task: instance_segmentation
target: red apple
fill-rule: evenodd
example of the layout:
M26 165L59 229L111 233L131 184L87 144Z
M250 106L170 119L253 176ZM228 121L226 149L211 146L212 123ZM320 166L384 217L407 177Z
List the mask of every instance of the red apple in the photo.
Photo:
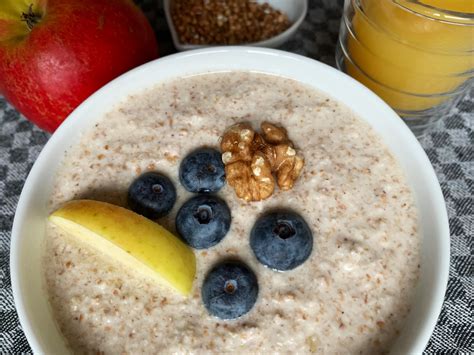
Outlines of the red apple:
M51 132L85 99L102 86L119 75L158 56L156 40L151 27L144 15L130 0L0 0L0 93L14 106L30 120L42 128Z

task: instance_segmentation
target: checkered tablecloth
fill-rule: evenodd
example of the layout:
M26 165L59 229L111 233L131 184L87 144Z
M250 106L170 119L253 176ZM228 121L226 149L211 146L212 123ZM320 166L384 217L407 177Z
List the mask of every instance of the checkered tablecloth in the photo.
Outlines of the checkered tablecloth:
M452 250L449 282L444 304L437 325L426 349L426 353L474 353L474 169L474 91L472 89L436 130L421 140L422 145L426 151L437 173L447 204L451 234L451 246ZM43 132L31 124L0 97L0 353L8 353L31 352L18 320L13 301L9 269L10 232L17 202L26 177L39 153L49 138L49 134ZM337 39L342 6L342 0L310 0L308 15L294 39L285 45L283 49L311 57L334 66L335 43ZM174 51L159 0L143 0L138 2L149 18L155 29L160 43L161 54L166 55Z

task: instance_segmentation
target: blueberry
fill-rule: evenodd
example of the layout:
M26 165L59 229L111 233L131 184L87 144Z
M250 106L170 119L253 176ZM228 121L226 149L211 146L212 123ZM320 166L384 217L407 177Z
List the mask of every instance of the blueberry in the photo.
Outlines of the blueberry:
M224 186L225 180L225 176L224 165L222 161L220 152L211 148L201 148L191 153L184 158L180 165L179 174L180 181L187 191L198 193L196 192L205 193L216 192Z
M299 215L293 212L288 212L272 212L262 216L256 222L251 231L250 240L250 245L257 259L263 264L273 269L284 271L293 269L302 264L310 255L312 251L313 241L312 232L303 218Z
M249 312L255 303L258 295L258 284L255 274L244 264L237 262L226 262L218 265L209 272L204 281L201 292L203 303L210 314L222 319L235 319Z
M192 247L198 249L208 248L220 242L226 235L230 227L231 218L230 211L226 203L222 200L212 195L198 195L185 202L178 212L176 218L176 228L179 235Z
M170 179L163 175L156 172L148 172L141 175L133 181L128 190L128 205L133 211L151 219L161 218L170 212L176 200L176 190Z

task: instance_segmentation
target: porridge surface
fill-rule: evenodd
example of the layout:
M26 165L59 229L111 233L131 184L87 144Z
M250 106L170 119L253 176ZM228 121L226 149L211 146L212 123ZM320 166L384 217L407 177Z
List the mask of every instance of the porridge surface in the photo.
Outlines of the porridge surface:
M419 261L419 242L416 207L400 167L368 125L354 117L350 110L316 91L290 80L253 73L217 73L185 78L161 84L121 103L82 136L80 142L69 150L58 174L51 200L51 211L70 199L89 198L125 205L126 191L132 180L144 171L153 170L165 173L175 182L178 198L171 214L158 222L174 232L174 219L178 209L192 194L185 191L179 183L178 170L181 159L189 152L201 146L219 147L219 138L227 127L237 122L250 121L256 129L262 120L283 125L305 158L305 168L294 188L287 192L277 192L267 200L250 204L238 199L227 184L219 193L232 210L231 232L218 245L206 250L196 251L197 273L190 298L184 298L167 287L138 277L115 261L100 255L49 224L44 266L47 286L54 315L71 348L76 352L102 351L106 353L207 353L211 352L262 353L376 353L387 350L401 328L403 319L409 310L411 294L418 277ZM310 258L296 269L286 272L275 272L258 263L249 246L249 233L257 217L272 207L284 207L295 210L305 218L314 235L314 247ZM240 319L232 321L218 320L208 314L201 301L200 290L204 277L213 264L226 258L240 258L256 273L259 284L259 296L254 308Z

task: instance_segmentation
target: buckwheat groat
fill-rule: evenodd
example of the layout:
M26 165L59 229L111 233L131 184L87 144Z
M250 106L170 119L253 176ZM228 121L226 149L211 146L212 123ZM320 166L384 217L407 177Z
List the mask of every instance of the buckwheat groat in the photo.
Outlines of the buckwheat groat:
M291 190L284 191L276 186L272 195L265 200L248 202L238 198L233 188L226 184L217 195L229 205L232 218L229 232L220 243L208 249L196 250L197 272L191 297L184 298L167 287L142 279L116 262L100 255L53 226L49 226L44 262L45 278L52 308L60 328L74 352L136 353L294 353L379 353L387 350L399 332L410 307L410 298L418 277L419 261L419 239L417 213L412 194L397 162L370 127L348 109L321 93L290 80L261 74L237 72L201 75L167 82L129 98L115 107L88 132L84 132L79 144L70 148L58 173L51 201L51 211L70 199L92 198L125 206L128 185L144 171L158 171L170 177L176 187L177 201L169 215L159 220L160 224L175 233L175 216L182 204L192 196L179 183L178 171L181 160L197 147L208 146L219 149L220 138L227 128L237 123L248 121L255 130L265 121L284 127L295 148L304 158L304 167ZM267 211L283 207L292 210L304 218L313 234L314 243L310 257L295 269L284 272L273 271L258 262L249 245L250 232L257 218ZM240 319L225 322L210 315L201 301L201 289L204 277L215 264L227 258L239 258L254 271L260 289L255 306Z

